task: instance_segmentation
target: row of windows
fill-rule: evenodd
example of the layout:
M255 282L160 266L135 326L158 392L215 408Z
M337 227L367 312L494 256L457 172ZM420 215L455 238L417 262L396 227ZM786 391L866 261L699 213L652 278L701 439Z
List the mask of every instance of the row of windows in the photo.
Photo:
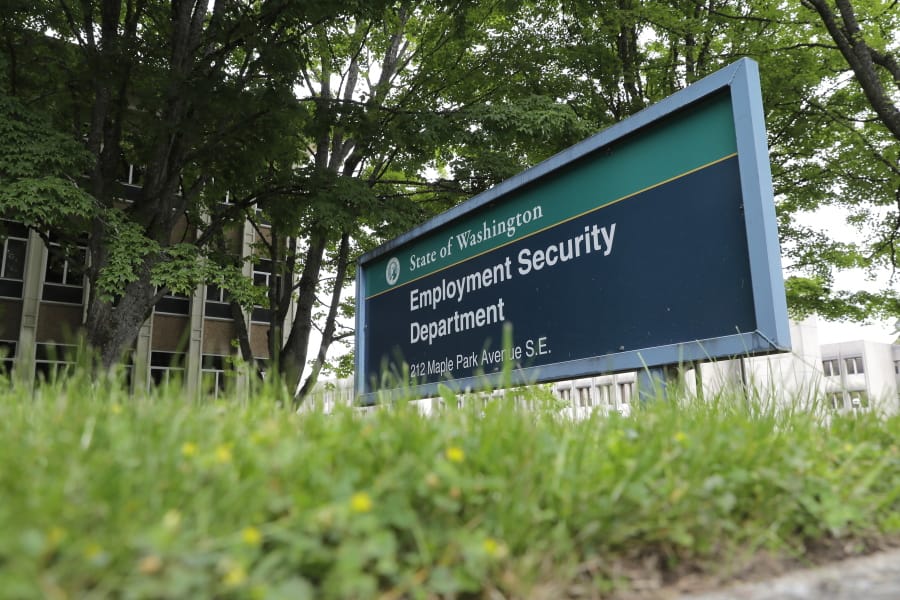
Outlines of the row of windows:
M144 180L144 169L137 165L129 162L123 159L120 162L116 179L123 187L119 191L123 200L130 202L136 200L139 192ZM264 226L270 226L271 224L260 208L254 205L254 210L257 223ZM218 202L219 205L226 208L234 205L230 192L226 192L224 198Z
M866 391L859 390L848 392L845 406L845 396L844 392L835 392L829 394L829 402L832 409L837 410L842 410L846 408L857 410L858 409L867 409L869 406L869 397Z
M81 304L83 299L83 285L84 269L87 262L87 251L85 246L77 246L73 248L64 248L60 243L50 242L44 275L44 286L42 292L42 300L75 304ZM2 256L0 256L0 297L22 298L27 245L27 230L22 224L3 220L0 226L4 236L2 240Z
M851 357L843 359L846 375L864 374L864 366L862 357ZM840 376L840 366L842 361L839 359L828 359L823 361L823 368L825 376Z
M66 250L60 244L51 242L45 272L45 281L41 299L47 301L79 305L83 302L84 270L87 260L87 249L83 246ZM3 241L3 253L0 262L0 296L20 299L23 292L22 286L27 242L27 238L15 237L8 227L7 237ZM206 290L205 317L231 319L230 297L227 292L215 285L208 285ZM157 314L190 315L190 299L187 295L171 293L163 297L153 309ZM256 285L268 285L271 277L271 261L264 260L254 267L253 280ZM270 321L270 311L258 306L253 312L252 321L265 323Z
M615 384L610 383L593 386L587 385L574 387L575 394L573 399L573 388L565 387L558 388L557 392L561 399L578 407L587 408L602 406L609 408L615 408L616 404ZM618 388L619 402L624 405L630 403L634 392L634 382L626 382L617 384Z
M77 348L73 345L50 343L37 343L35 350L35 372L38 379L53 380L65 374L71 374L75 368L75 355Z
M207 396L218 397L234 379L235 373L233 366L234 357L226 355L203 354L201 358L201 392ZM151 355L150 378L150 386L156 386L180 383L185 374L185 366L186 354L180 353L153 351ZM264 364L264 359L257 359L258 364Z
M42 300L47 301L79 305L83 303L84 273L87 262L87 247L82 245L67 249L57 242L51 242L46 263ZM0 220L0 235L5 235L2 239L2 255L0 259L0 297L22 299L28 233L26 226L12 221ZM216 285L209 285L206 290L205 317L231 319L230 299L227 293ZM190 315L190 297L175 293L164 296L153 309L157 314ZM272 275L272 261L261 258L254 266L252 278L255 286L268 286L274 276L277 283L281 277ZM270 321L271 311L262 307L255 307L251 320L255 322L266 323Z
M64 374L74 371L76 347L72 345L49 343L37 343L35 355L35 372L37 377L46 380L53 380ZM150 357L149 378L148 385L152 387L173 384L180 384L184 377L186 354L178 352L152 351ZM226 383L235 376L231 365L232 357L219 355L203 355L201 365L202 390L205 394L216 396L226 388ZM15 341L0 340L0 367L6 374L12 370L17 346ZM131 370L133 365L129 363L126 382L130 383Z

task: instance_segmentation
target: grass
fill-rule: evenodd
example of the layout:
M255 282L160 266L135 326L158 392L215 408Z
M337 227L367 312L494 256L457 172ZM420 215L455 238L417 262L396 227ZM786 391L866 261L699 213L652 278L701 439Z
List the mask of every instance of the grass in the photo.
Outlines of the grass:
M827 427L813 413L749 406L743 396L722 394L701 404L686 397L639 407L629 419L613 415L573 423L552 410L518 410L510 398L424 417L403 402L382 410L292 413L271 401L267 390L245 401L185 402L173 390L135 399L121 394L115 385L78 375L28 392L5 384L0 396L0 598L202 598L301 598L556 597L566 592L592 596L635 586L633 566L649 564L663 576L687 567L717 574L759 553L801 557L813 546L835 540L863 549L870 540L900 538L900 417L834 417ZM540 404L544 391L524 391Z

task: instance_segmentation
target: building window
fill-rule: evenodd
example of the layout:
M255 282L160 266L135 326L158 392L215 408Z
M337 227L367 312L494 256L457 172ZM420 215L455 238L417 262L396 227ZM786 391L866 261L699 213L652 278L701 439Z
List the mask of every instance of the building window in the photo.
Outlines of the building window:
M823 368L825 376L831 377L840 375L839 364L838 359L828 359L823 361Z
M54 380L65 374L71 374L75 367L75 355L77 347L73 345L50 343L37 343L35 349L35 373L38 378L49 381Z
M619 383L620 395L621 403L626 404L630 403L633 393L633 383Z
M894 363L895 374L900 375L900 360L895 360Z
M267 259L260 259L257 263L253 265L253 282L255 286L263 287L268 290L274 276L276 284L280 284L280 276L275 276L272 273L272 261ZM273 313L271 309L260 306L255 306L251 313L251 321L259 323L270 323Z
M600 405L605 405L609 408L615 407L615 399L611 384L598 385L597 387Z
M842 392L833 392L828 395L830 405L833 410L840 410L844 408L844 401Z
M3 221L0 225L0 231L6 234L2 241L2 257L0 257L0 296L18 299L22 297L27 241L27 229L21 224L7 221Z
M0 264L0 277L19 281L23 281L27 240L10 236L3 241L2 260L2 264Z
M863 391L854 391L849 393L850 404L852 408L857 409L864 409L869 407L869 400L867 392Z
M846 371L848 375L860 374L864 374L863 361L862 357L852 357L845 359Z
M150 381L151 385L156 386L167 385L171 383L179 383L184 375L185 353L180 353L157 351L151 352L150 369Z
M577 387L578 406L586 408L593 406L593 402L591 396L591 389L589 386Z
M45 278L42 296L42 300L71 304L81 304L83 299L84 271L87 261L87 246L63 247L60 243L51 242L48 249L48 254L45 272Z
M231 376L233 372L229 366L231 357L223 355L215 355L203 354L201 361L201 369L202 389L205 394L215 397L218 397L220 393L226 389L227 378Z
M255 218L258 225L267 227L271 227L271 222L268 217L263 210L258 205L254 205Z
M17 342L10 340L0 340L0 372L8 374L13 368L16 355Z
M572 395L570 387L557 388L557 393L562 400L568 404L571 400Z
M272 273L272 261L267 259L259 259L253 266L253 284L257 286L268 288Z
M183 294L169 293L161 298L154 308L154 312L158 314L166 314L186 316L190 314L190 306L191 300L189 296Z
M231 309L230 304L231 300L229 295L225 290L214 284L208 284L206 288L204 308L205 316L209 318L231 319Z

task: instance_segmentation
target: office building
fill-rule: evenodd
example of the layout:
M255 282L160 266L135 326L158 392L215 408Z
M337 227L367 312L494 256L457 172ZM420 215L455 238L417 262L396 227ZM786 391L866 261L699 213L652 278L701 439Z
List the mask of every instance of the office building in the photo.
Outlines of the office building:
M16 377L27 384L72 366L76 340L85 317L88 292L83 273L87 258L85 246L65 253L50 235L49 245L35 232L12 220L0 219L2 254L0 258L0 352L6 372L11 372L14 365ZM213 394L225 388L234 371L230 366L237 352L234 341L237 335L227 294L215 285L200 285L191 296L172 294L162 298L142 327L125 365L128 382L133 389L142 389L177 378L183 381L189 393L200 391ZM263 362L268 359L268 310L258 307L244 313L254 358ZM253 227L248 221L229 232L231 245L244 257L249 256L260 235L266 235L267 226ZM244 262L244 274L260 285L266 284L271 274L271 261ZM129 189L137 186L131 178L135 171L130 168L121 183L126 202ZM172 236L181 236L185 231L175 231Z

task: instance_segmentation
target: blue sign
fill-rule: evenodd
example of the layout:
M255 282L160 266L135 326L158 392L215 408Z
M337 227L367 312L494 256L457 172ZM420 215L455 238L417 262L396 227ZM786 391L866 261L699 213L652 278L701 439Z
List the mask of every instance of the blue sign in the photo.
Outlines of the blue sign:
M440 382L460 390L496 385L505 362L513 365L512 383L539 382L707 359L781 351L789 348L788 326L756 63L744 59L623 122L580 143L363 256L358 265L356 376L357 393L367 398L383 387L401 387L416 395L433 395ZM506 329L511 330L511 340L503 344Z

